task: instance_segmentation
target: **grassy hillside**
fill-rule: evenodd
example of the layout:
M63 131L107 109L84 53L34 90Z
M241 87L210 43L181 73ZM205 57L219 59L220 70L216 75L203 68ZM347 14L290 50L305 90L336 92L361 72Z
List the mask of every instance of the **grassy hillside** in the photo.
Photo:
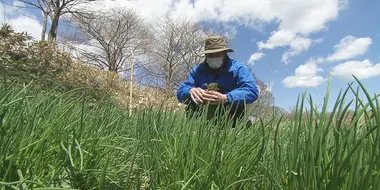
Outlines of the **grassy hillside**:
M92 65L72 57L68 52L60 50L56 44L50 44L44 41L35 41L29 36L24 33L16 33L9 25L5 24L0 29L0 82L12 83L15 85L25 85L33 81L33 86L45 90L55 89L56 91L65 92L73 89L85 91L92 99L97 100L106 98L115 104L128 109L136 109L144 107L167 105L178 111L183 111L183 106L179 105L174 93L166 93L157 88L147 87L141 88L134 82L132 85L133 92L132 97L132 104L130 104L130 81L124 79L120 77L119 73L104 71Z
M182 114L156 107L152 108L139 109L130 117L122 110L109 103L100 101L91 102L89 97L75 90L64 93L35 90L29 87L19 88L10 85L0 84L0 185L6 189L37 189L52 188L79 189L239 189L380 189L380 183L380 136L378 99L368 96L370 104L362 106L360 98L348 103L343 102L345 94L350 92L349 87L340 97L332 114L312 112L305 112L306 108L313 110L313 104L308 101L305 96L301 96L291 119L272 117L262 118L249 128L238 127L232 130L224 120L214 125L203 120L186 119ZM349 103L355 103L356 107L353 119L346 123L347 111Z

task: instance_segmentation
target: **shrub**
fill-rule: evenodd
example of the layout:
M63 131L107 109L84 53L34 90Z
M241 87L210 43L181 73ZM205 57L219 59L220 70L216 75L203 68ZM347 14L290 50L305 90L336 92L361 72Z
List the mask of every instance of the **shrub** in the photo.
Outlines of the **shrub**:
M128 108L129 104L130 82L121 78L118 73L107 71L103 71L86 63L82 62L71 57L69 53L57 50L56 46L43 41L36 42L31 40L32 38L25 33L17 33L8 25L3 25L0 31L0 49L2 53L0 56L0 73L4 80L10 82L15 82L18 84L28 84L31 80L40 87L46 89L55 88L62 91L66 91L74 89L82 89L95 100L103 99L105 98L111 101L115 104ZM132 108L147 107L155 106L163 104L174 107L176 111L181 109L173 93L169 97L162 96L160 91L154 88L138 88L137 84L133 84L133 101Z
M43 41L39 42L31 41L31 37L24 33L18 33L11 29L9 25L3 25L0 30L0 49L2 53L0 56L0 71L5 81L15 81L19 83L28 83L33 80L38 82L39 85L50 87L57 84L57 75L68 69L72 63L72 60L69 55L62 52L56 51L54 46Z

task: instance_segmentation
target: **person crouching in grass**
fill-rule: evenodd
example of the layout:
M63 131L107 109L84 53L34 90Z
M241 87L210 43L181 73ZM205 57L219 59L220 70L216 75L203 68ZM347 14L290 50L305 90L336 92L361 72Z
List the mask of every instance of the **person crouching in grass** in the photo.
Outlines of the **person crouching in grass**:
M200 113L202 108L206 105L209 109L206 118L211 119L220 117L224 110L229 110L229 119L233 119L233 127L235 127L237 121L245 116L245 106L254 102L258 99L259 93L259 89L255 81L253 76L245 65L236 60L229 57L227 53L235 51L233 49L226 47L226 42L224 38L220 36L207 37L205 41L205 51L199 53L205 55L205 60L201 63L192 68L188 75L188 79L182 83L177 93L177 97L178 101L187 105L186 111L189 116L193 117L195 113ZM219 110L217 114L213 113L218 110ZM222 109L217 109L218 107L222 107Z

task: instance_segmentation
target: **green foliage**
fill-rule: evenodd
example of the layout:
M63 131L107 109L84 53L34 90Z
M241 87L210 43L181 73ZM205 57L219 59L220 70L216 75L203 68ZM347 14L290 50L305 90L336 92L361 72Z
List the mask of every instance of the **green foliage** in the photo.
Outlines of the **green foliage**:
M207 84L207 90L214 91L219 91L218 83L211 83Z
M51 87L58 84L57 75L63 72L70 67L72 61L69 55L56 51L54 46L43 41L39 42L31 41L31 37L24 33L17 33L8 25L3 25L0 30L0 49L2 53L0 55L0 75L2 76L1 80L16 82L20 84L28 83L32 80L38 82L39 85L44 86Z
M357 95L360 90L349 87L339 95L332 113L326 112L329 99L329 89L327 92L322 112L317 111L312 98L303 94L299 99L291 119L272 117L259 118L250 128L243 128L244 122L238 124L235 129L229 128L230 121L222 119L215 124L208 122L203 118L199 119L186 118L165 108L138 109L130 116L123 111L105 102L88 103L89 98L78 91L72 91L62 94L32 90L28 87L21 89L1 84L0 89L0 185L12 188L28 189L32 188L101 189L291 189L380 189L380 134L379 121L380 115L378 94L372 97L367 94L367 103L358 96L353 101L346 100L346 95L351 92ZM350 122L343 122L349 115L348 106L355 104L354 114ZM361 90L367 91L362 85Z

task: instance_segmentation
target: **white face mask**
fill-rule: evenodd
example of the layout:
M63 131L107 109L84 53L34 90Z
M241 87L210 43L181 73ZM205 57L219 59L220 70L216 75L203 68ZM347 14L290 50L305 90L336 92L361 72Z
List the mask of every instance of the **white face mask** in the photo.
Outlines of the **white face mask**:
M207 60L208 65L212 68L215 69L217 69L221 67L223 63L223 57L211 58L208 57Z

